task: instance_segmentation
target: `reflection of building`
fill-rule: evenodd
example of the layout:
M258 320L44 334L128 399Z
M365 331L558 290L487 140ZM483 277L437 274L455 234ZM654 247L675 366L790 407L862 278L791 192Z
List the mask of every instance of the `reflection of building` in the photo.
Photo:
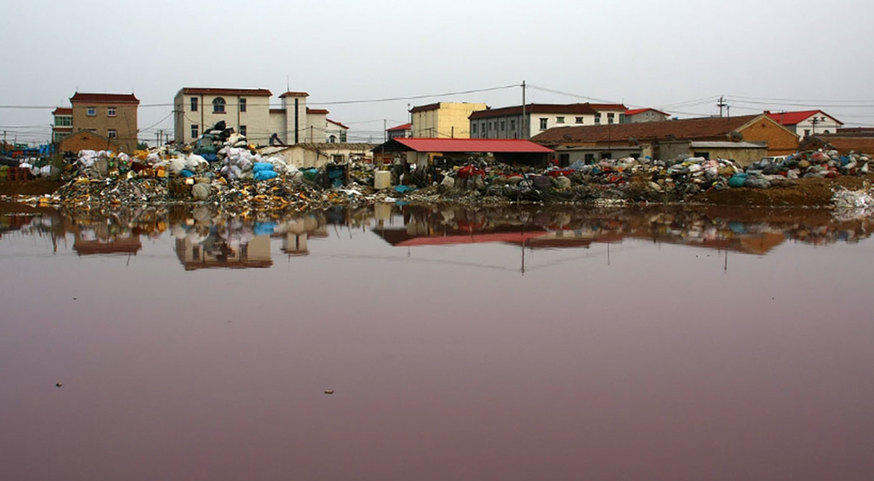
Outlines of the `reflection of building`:
M278 235L282 236L282 252L294 256L303 256L308 255L308 241L310 237L328 237L325 223L314 217L303 217L286 221L281 225L277 227Z
M213 235L201 242L194 242L186 236L176 240L176 253L186 270L193 270L203 268L263 268L272 266L270 248L270 237L266 235L256 236L247 242L235 247Z
M94 235L92 231L77 229L74 233L74 239L73 249L80 255L84 255L131 254L135 255L142 247L139 237L139 235L132 235L127 237L113 236L106 238L101 238Z

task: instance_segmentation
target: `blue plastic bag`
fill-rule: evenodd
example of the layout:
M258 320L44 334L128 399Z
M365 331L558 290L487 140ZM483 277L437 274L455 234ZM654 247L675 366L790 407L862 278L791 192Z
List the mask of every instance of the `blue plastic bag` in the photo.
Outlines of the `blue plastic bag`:
M260 181L272 179L278 176L276 172L272 170L262 170L254 173L254 181Z

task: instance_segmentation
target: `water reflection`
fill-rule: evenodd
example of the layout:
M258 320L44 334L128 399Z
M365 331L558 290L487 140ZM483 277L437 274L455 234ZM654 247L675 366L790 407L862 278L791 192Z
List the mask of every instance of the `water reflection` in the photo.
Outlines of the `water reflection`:
M338 208L325 211L275 216L245 212L228 213L215 206L125 209L113 213L97 212L66 212L44 209L2 215L0 237L15 232L26 235L51 237L54 251L72 235L73 249L78 255L135 255L142 250L141 237L156 238L169 234L175 241L175 254L186 271L207 268L264 268L272 266L272 240L279 240L279 251L286 256L307 256L310 252L310 240L329 237L329 226L346 228L368 230L392 246L407 247L499 243L519 246L524 249L585 249L596 243L617 243L632 239L759 255L767 254L786 241L823 245L839 242L857 242L871 235L870 217L844 219L826 210L754 209L690 207L644 207L601 209L533 206L473 209L461 206L402 206L380 204L355 210Z

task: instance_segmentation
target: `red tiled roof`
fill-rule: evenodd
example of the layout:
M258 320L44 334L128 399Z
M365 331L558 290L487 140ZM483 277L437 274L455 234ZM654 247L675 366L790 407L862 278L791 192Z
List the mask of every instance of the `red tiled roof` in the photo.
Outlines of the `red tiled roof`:
M511 153L549 153L553 150L526 140L518 139L448 139L426 138L396 138L392 140L418 152L451 152L455 153L476 152Z
M309 95L308 93L304 92L297 92L287 91L279 96L279 98L294 97L308 97Z
M209 95L260 96L270 97L272 94L268 89L245 89L223 88L183 88L181 92L185 95Z
M405 123L407 124L398 125L398 126L387 129L387 131L391 132L398 131L402 131L411 130L411 123Z
M325 114L325 115L329 113L329 111L325 109L312 109L308 107L306 109L307 114Z
M670 115L666 113L656 109L650 108L638 108L640 109L636 109L626 110L625 115L628 116L636 115L642 113L649 111L652 111L665 116L666 116Z
M52 113L53 116L64 115L72 115L72 108L68 108L58 107Z
M347 130L350 128L341 123L330 119L326 119L326 121L336 125Z
M525 104L526 114L593 114L603 111L619 111L624 112L628 109L622 104L605 104L578 103L574 104ZM512 115L521 115L522 111L522 105L508 107L475 111L469 117L469 119L491 118Z
M808 110L806 111L780 112L776 113L766 112L769 117L782 125L795 125L816 114L821 114L828 117L838 123L842 125L844 124L831 116L820 110Z
M723 139L730 133L759 118L765 118L764 114L732 117L710 117L637 123L617 124L553 128L539 134L531 139L536 142L551 145L560 144L566 142L603 142L607 141L624 142L631 138L642 141L674 139L679 140L702 140Z
M73 97L69 98L71 103L115 103L119 104L126 103L139 104L139 100L132 94L117 94L95 93L84 93L76 92Z

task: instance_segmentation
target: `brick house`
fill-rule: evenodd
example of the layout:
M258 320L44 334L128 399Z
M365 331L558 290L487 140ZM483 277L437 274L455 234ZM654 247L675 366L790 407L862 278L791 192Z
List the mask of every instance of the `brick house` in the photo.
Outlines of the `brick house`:
M651 157L657 159L670 160L682 155L700 155L710 157L728 157L744 165L759 159L763 153L770 155L783 155L796 152L799 145L798 138L794 132L780 125L765 114L732 117L714 117L625 124L556 128L547 130L531 140L554 149L558 152L560 163L571 163L578 159L587 162L596 161L603 158L617 158L625 156Z
M86 131L108 139L117 144L123 152L131 153L136 149L138 138L138 110L139 100L132 94L83 93L77 92L70 99L72 106L72 133Z

